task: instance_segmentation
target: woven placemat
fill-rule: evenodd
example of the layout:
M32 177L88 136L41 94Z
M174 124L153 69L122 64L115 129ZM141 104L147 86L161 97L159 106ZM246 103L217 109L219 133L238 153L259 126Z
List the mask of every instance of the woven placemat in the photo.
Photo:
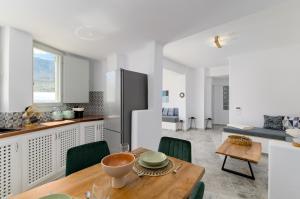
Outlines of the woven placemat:
M173 161L169 159L169 162L167 166L159 169L150 169L142 167L138 162L138 159L134 164L133 169L137 174L142 173L143 175L152 176L161 176L165 175L169 173L173 170L175 165Z

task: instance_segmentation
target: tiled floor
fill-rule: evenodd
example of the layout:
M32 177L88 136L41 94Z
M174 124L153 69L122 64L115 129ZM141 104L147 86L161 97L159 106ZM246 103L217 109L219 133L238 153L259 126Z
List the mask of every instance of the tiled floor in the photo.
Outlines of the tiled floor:
M215 154L216 149L221 143L221 137L222 127L217 127L213 130L192 130L185 132L176 132L163 130L162 134L165 136L175 137L185 139L191 141L192 145L192 149L193 163L198 164L205 167L206 171L203 180L206 186L204 199L245 199L267 199L267 178L268 159L265 154L257 165L252 165L252 166L256 180L255 181L228 173L221 170L224 156L222 156ZM226 167L231 169L249 173L249 169L246 162L228 158L226 163Z

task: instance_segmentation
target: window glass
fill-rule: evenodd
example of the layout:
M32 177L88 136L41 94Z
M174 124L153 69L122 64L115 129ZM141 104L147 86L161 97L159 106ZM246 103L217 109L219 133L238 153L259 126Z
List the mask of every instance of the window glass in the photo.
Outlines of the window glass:
M33 88L33 95L34 103L59 103L61 100L60 95L60 74L61 56L52 52L35 47L33 50L33 79L34 83Z

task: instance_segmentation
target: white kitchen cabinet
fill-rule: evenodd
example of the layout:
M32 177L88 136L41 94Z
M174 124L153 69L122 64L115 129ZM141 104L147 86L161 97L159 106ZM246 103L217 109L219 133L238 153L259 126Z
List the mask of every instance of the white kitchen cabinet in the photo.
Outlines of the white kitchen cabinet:
M103 132L104 138L104 139L107 143L110 151L112 153L120 152L121 150L121 134L119 132L108 130L109 129L104 129L104 134Z
M66 157L68 149L83 144L103 140L103 120L99 121L85 122L58 127L17 136L8 138L0 139L0 198L4 198L11 194L16 194L34 187L51 181L65 175Z
M95 122L96 128L96 141L99 141L104 140L104 131L103 133L104 123L102 119L101 121L97 121Z
M89 101L89 61L86 59L84 59L69 55L67 55L63 57L63 102L66 103L88 103Z
M22 163L23 167L22 171L23 175L23 180L22 182L23 186L23 190L26 190L46 181L50 178L55 175L56 171L56 146L55 133L55 129L49 129L45 130L36 132L29 134L23 135L22 146Z
M56 142L56 159L57 171L59 176L63 176L65 173L66 159L67 151L71 148L80 145L80 127L79 123L74 125L69 125L58 128L55 130Z
M21 170L22 164L20 164L20 149L19 138L12 137L14 138L9 138L1 139L0 142L0 194L0 198L5 198L9 195L18 193L22 190L21 185Z
M81 144L84 144L93 142L101 140L103 140L103 121L94 121L90 122L87 122L81 123L81 140Z

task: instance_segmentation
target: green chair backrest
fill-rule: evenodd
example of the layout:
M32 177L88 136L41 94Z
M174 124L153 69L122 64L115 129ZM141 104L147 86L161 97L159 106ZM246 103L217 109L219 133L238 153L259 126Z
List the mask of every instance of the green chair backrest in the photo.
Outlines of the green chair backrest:
M176 138L166 137L162 137L160 141L158 152L162 152L169 156L173 157L189 162L191 162L192 158L191 149L191 145L190 141L180 139Z
M205 185L204 183L200 181L200 183L199 181L193 189L192 193L189 198L190 199L202 199L204 194Z
M66 176L83 169L101 162L102 158L110 154L110 152L107 144L106 141L97 141L99 142L95 142L82 145L71 148L67 151L66 170Z

